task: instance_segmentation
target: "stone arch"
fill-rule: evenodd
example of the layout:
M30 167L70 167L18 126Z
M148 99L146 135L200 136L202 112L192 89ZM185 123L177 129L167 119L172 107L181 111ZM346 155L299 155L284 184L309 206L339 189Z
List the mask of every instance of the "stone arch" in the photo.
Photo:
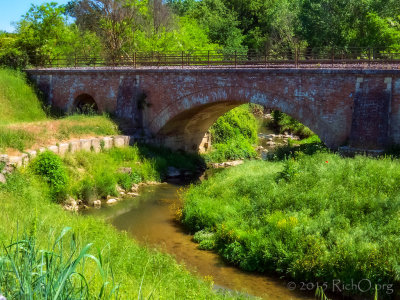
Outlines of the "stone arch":
M222 115L232 109L242 104L249 103L259 104L265 107L283 112L293 117L314 131L328 147L335 149L346 142L351 125L342 112L332 112L334 119L332 116L327 117L326 107L317 104L318 101L303 100L301 103L288 95L277 95L272 93L267 90L259 90L247 87L232 86L230 87L214 87L184 96L167 106L154 117L149 125L152 131L156 133L162 143L166 146L175 149L181 149L187 151L196 151L209 127ZM338 121L336 118L343 119Z
M79 95L75 98L73 108L74 106L74 110L85 113L86 112L91 111L98 112L99 109L97 104L93 97L90 95L86 93L84 93Z

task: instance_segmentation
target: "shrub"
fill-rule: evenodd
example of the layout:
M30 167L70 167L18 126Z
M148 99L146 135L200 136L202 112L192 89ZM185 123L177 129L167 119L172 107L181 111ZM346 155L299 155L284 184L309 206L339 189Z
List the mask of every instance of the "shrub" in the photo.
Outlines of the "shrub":
M257 154L252 146L257 143L258 139L258 123L252 112L253 108L248 105L243 105L232 110L220 117L210 129L212 140L212 151L205 156L206 161L210 162L214 161L218 162L226 160L242 159L255 157Z
M68 180L66 171L63 165L62 159L54 153L49 151L45 151L36 158L31 165L31 167L34 173L43 177L44 180L50 185L52 197L56 202L60 202L66 199L67 193L67 188L66 188Z

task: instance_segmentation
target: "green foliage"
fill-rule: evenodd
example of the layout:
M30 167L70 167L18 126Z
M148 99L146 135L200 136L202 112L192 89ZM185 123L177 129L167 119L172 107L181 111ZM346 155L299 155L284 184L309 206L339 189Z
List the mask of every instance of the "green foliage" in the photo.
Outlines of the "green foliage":
M100 251L98 257L88 254L92 244L88 244L80 248L74 234L67 240L66 235L72 228L64 228L58 237L49 236L51 242L48 243L48 248L44 249L38 248L37 237L26 235L17 240L13 240L0 251L0 290L1 294L10 299L65 299L69 298L84 299L94 298L99 299L112 299L118 297L118 285L113 281L112 272L109 267L109 262L104 262ZM85 267L88 263L88 260L92 260L97 266L97 275L103 282L102 286L97 290L90 290L89 286L95 277L93 276L85 276ZM66 250L69 255L64 255Z
M31 167L32 171L37 175L42 176L45 181L50 185L52 197L55 201L59 202L63 201L66 197L67 193L66 186L68 179L66 171L63 165L62 159L51 151L46 151L39 154L36 159L32 162Z
M332 283L332 279L340 279L343 283L356 282L366 278L372 281L372 286L386 282L398 284L399 271L397 258L400 252L398 240L399 235L400 189L397 183L400 179L400 161L389 158L374 159L360 156L353 159L345 159L333 154L325 153L318 153L311 156L300 155L297 159L283 162L250 162L238 167L224 170L197 186L192 186L184 196L183 223L194 232L204 230L214 232L215 249L228 261L246 270L265 272L276 272L303 281L315 281Z
M276 110L272 112L272 123L270 123L270 127L275 130L279 131L281 133L288 132L298 136L303 139L308 138L315 135L310 129L295 119L277 110Z
M248 158L255 157L256 153L252 145L257 143L258 139L257 131L258 129L258 123L251 111L251 107L248 105L243 105L232 110L219 118L210 130L212 138L212 145L213 151L205 156L207 161L222 161L231 159Z

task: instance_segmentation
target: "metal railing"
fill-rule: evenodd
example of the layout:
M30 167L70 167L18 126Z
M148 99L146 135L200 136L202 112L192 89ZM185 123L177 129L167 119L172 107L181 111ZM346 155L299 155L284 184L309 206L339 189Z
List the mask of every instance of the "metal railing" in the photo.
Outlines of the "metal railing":
M71 55L48 58L40 56L34 58L32 68L93 67L130 67L134 68L153 67L179 67L183 68L188 67L234 67L257 67L261 68L286 67L304 68L309 67L354 67L355 65L359 67L371 67L379 65L400 65L400 50L395 51L390 49L358 48L348 48L344 49L330 48L295 48L282 51L268 51L264 52L252 50L241 51L229 50L210 50L162 52L135 52L131 55L127 55L111 58L93 55Z

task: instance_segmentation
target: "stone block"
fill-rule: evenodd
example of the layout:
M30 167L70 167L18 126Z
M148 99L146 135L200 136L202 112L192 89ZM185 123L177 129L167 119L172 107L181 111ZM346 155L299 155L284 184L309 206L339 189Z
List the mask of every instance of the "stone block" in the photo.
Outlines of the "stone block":
M123 136L115 136L114 139L114 147L121 148L127 145L125 145L125 140Z
M27 153L30 159L30 161L31 161L36 158L38 153L36 152L38 151L32 150L28 150Z
M24 166L28 166L29 162L30 162L30 158L27 153L23 153L21 156L22 161L22 165Z
M9 164L17 168L22 166L23 162L23 160L21 156L10 156L9 159Z
M89 151L87 152L91 151L91 140L89 139L80 139L80 150L85 151Z
M3 162L7 164L9 162L9 158L8 155L3 154L1 155L0 156L0 162Z
M69 144L69 150L71 153L75 153L79 151L80 149L80 141L71 141Z
M67 143L63 143L59 145L59 153L62 157L63 156L67 153L69 152L69 144Z
M102 139L102 140L104 144L104 149L111 149L113 146L113 138L111 137L105 137L103 138Z
M101 150L100 139L96 138L92 138L94 139L91 139L91 148L94 152L98 153L102 151Z
M49 146L47 149L52 152L56 154L59 154L59 147L55 145L56 146Z

